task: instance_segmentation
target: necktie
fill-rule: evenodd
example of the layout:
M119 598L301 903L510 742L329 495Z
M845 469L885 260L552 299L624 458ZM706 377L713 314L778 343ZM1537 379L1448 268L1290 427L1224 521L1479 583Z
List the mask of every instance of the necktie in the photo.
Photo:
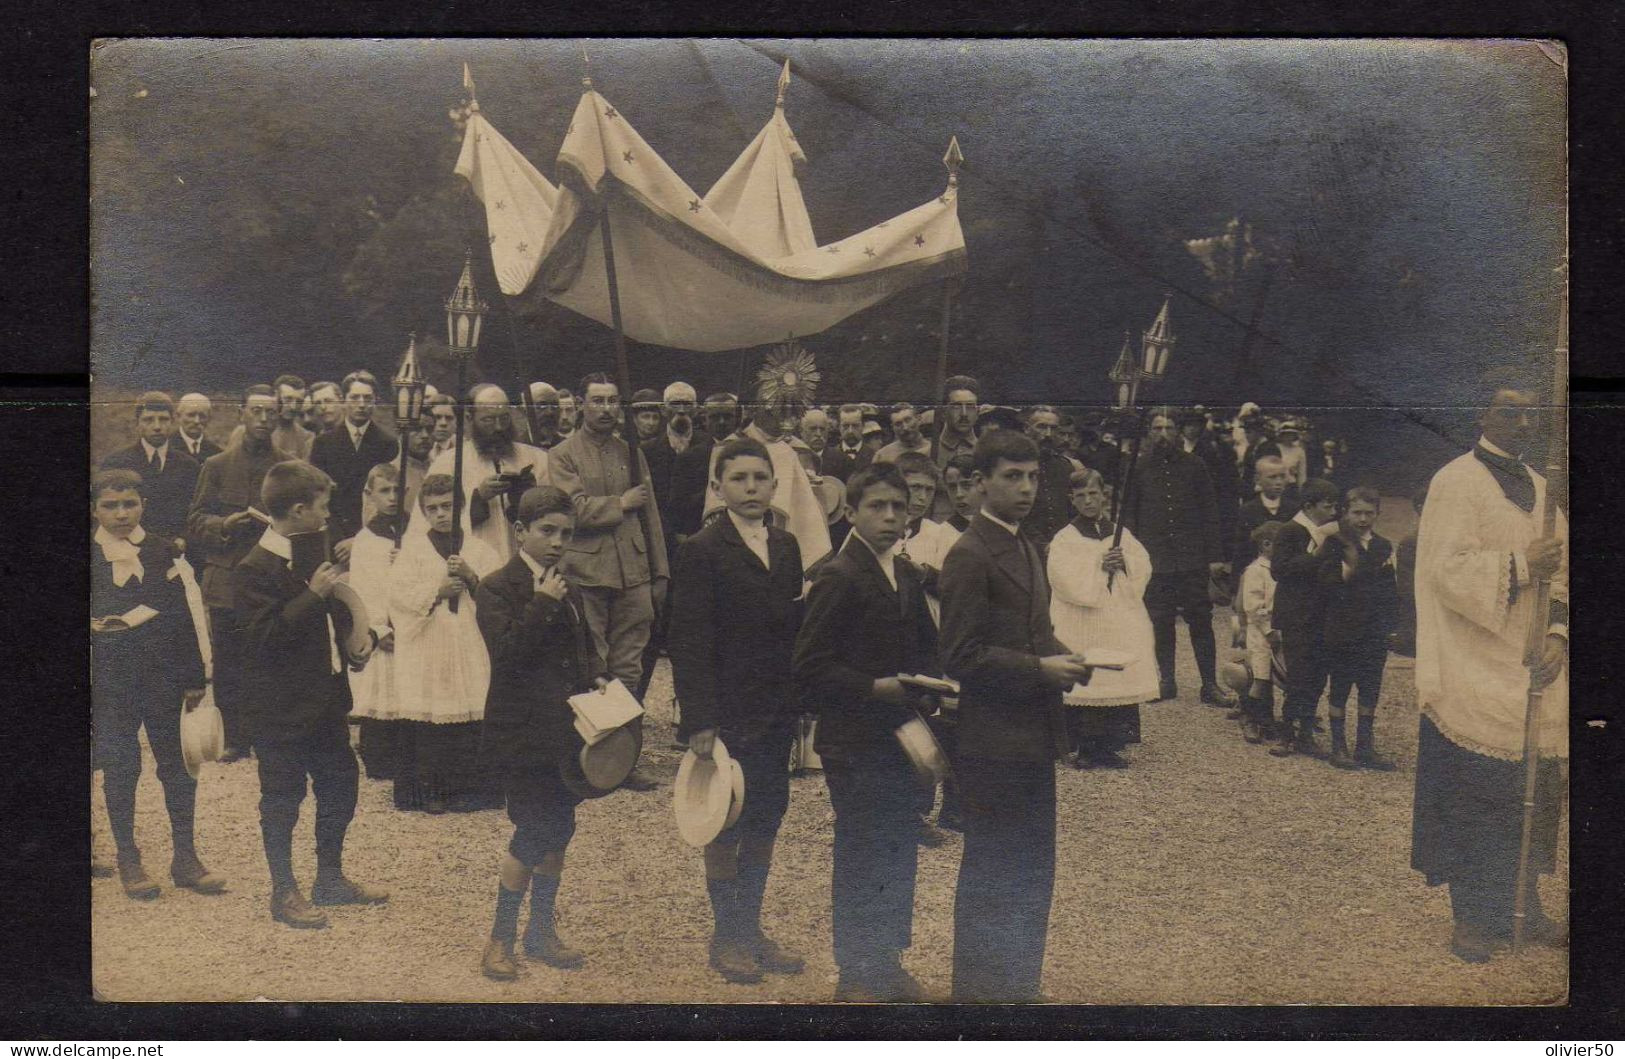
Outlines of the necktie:
M1474 455L1487 467L1508 500L1526 512L1533 512L1535 493L1533 482L1529 470L1520 460L1495 454L1480 446L1475 446Z

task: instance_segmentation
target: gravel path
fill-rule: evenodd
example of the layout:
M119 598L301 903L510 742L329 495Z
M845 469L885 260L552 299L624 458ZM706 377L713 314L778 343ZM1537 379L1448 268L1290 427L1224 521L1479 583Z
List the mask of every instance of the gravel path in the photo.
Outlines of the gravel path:
M1409 660L1391 659L1378 724L1378 745L1400 762L1397 773L1343 772L1304 758L1278 760L1240 740L1235 722L1195 702L1196 677L1187 644L1180 644L1180 699L1143 708L1143 742L1124 771L1060 772L1059 864L1043 988L1059 1002L1099 1004L1550 1004L1566 996L1566 952L1537 949L1472 967L1448 955L1449 903L1407 866L1417 720ZM670 788L679 753L670 748L671 684L663 661L651 693L647 767L668 785L648 794L622 792L582 806L560 898L561 930L589 959L576 973L531 964L514 984L489 983L477 969L510 825L501 811L431 817L393 811L387 784L362 780L361 804L347 844L347 871L393 891L388 906L331 911L328 931L297 932L273 923L257 821L257 777L252 763L206 766L199 793L199 848L207 863L232 881L228 894L208 898L168 887L168 832L149 753L140 791L138 829L150 872L166 885L162 898L146 904L125 899L115 879L93 879L93 953L96 994L105 1000L306 1000L597 1002L825 1002L833 993L829 882L832 812L821 775L796 778L763 914L771 933L808 955L807 973L751 986L728 986L705 966L710 919L699 852L680 843L671 817ZM926 986L945 993L950 980L953 890L960 850L957 836L941 849L921 849L914 945L905 962ZM309 800L295 839L296 869L307 887L314 871ZM1542 899L1555 915L1566 910L1566 844L1559 877L1545 879ZM96 850L110 864L113 855L98 783L93 798Z

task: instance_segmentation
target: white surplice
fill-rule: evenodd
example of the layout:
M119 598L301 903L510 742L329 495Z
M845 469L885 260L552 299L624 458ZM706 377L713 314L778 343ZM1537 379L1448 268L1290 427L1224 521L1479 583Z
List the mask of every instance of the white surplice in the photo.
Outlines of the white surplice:
M1150 557L1143 545L1125 527L1121 542L1126 568L1107 585L1108 577L1101 564L1112 543L1110 539L1091 539L1070 523L1057 533L1050 546L1046 569L1051 588L1050 614L1056 637L1068 650L1082 654L1105 651L1127 655L1130 660L1122 671L1095 670L1086 686L1069 690L1063 701L1072 706L1120 706L1144 703L1160 697L1152 625L1142 598L1152 572Z

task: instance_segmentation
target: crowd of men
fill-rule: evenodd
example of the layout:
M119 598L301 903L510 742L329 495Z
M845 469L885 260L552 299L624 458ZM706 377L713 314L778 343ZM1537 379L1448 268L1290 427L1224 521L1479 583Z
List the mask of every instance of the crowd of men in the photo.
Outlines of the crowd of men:
M1054 869L1055 759L1119 767L1121 746L1087 746L1069 717L1095 672L1087 644L1062 642L1051 622L1052 542L1071 527L1096 544L1103 593L1133 591L1131 613L1149 621L1152 657L1131 659L1153 682L1112 706L1175 698L1176 618L1185 620L1205 704L1230 711L1248 742L1350 768L1392 769L1371 737L1384 660L1405 629L1405 553L1373 532L1381 498L1349 475L1340 441L1312 443L1307 422L1245 405L1231 417L1202 407L1132 418L1085 410L994 405L973 378L950 377L937 404L751 405L680 382L631 394L629 417L613 379L589 374L574 392L537 381L519 400L489 382L469 391L460 469L453 395L430 393L420 420L398 439L378 422L379 381L358 370L331 384L288 375L246 389L225 447L212 443L209 398L145 393L134 403L136 442L105 457L93 485L98 750L124 891L140 899L158 895L133 840L137 729L146 725L172 821L175 885L217 893L226 882L202 864L191 842L195 782L180 764L174 717L153 703L200 701L206 668L226 726L226 763L256 758L274 919L298 928L326 925L320 906L384 902L386 893L344 875L341 848L357 802L351 724L369 777L394 782L397 807L437 812L506 806L517 830L503 864L485 974L512 978L519 900L532 893L525 955L564 968L584 959L556 933L553 910L578 798L535 764L570 747L568 694L617 679L642 699L659 656L672 657L681 742L704 758L725 742L750 790L744 815L705 850L706 881L716 920L710 963L729 982L800 971L803 960L763 932L759 917L792 763L822 758L834 807L835 944L843 999L917 1000L922 993L898 961L909 940L916 845L954 827L965 834L955 918L955 997L970 1000L1037 999ZM915 712L930 719L954 766L935 828L891 732ZM1498 941L1500 883L1458 907L1457 954L1485 959ZM316 799L318 874L308 902L293 875L289 843L308 777ZM371 646L344 660L326 604L343 583L365 603ZM1514 587L1557 572L1561 548L1525 535L1502 568ZM1241 679L1225 686L1213 608L1235 608ZM909 673L958 681L958 695L934 695L895 679ZM1343 730L1345 700L1357 688L1359 723L1352 751ZM1332 748L1321 750L1319 704L1329 685ZM803 746L802 712L818 716L815 746ZM639 769L623 785L636 792L661 785ZM177 585L193 590L203 609L194 619ZM160 617L128 622L138 601Z

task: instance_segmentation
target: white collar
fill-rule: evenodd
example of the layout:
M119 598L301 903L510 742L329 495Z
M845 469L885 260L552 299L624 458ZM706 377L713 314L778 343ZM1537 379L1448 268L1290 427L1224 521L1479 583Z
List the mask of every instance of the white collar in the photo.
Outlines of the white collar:
M895 590L897 586L895 564L898 545L894 544L884 552L877 551L871 543L859 533L854 530L849 535L849 539L858 540L875 558L879 564L884 574Z
M1478 440L1477 444L1488 452L1494 455L1509 459L1517 460L1521 458L1506 451L1500 447L1490 442L1481 435Z
M725 509L730 520L743 539L748 540L752 538L764 538L768 535L764 520L748 520L739 516L729 509Z
M353 445L358 445L368 429L371 425L370 420L358 427L353 424L346 418L344 423L349 433Z
M980 514L995 524L1003 528L1013 535L1019 535L1019 525L1005 521L994 515L984 507Z
M666 430L668 442L675 452L685 452L692 442L692 433L685 435L675 432L668 423Z
M183 443L190 453L198 453L205 438L201 436L196 439L192 439L181 432L180 435Z
M141 438L140 442L149 460L156 455L162 460L167 458L167 451L169 444L169 439L166 439L163 445L159 446L153 446L145 438Z
M121 540L99 526L92 540L99 545L104 557L112 566L112 575L115 586L122 587L134 576L138 581L144 580L145 572L140 559L139 544L147 537L144 528L138 525L126 539Z
M114 536L102 527L98 527L93 537L94 542L100 546L105 554L110 546L116 550L123 550L124 545L137 546L146 538L147 534L144 528L138 524L127 538L122 540Z
M273 528L267 527L259 541L259 545L267 551L288 563L293 561L293 547L290 539Z
M1284 499L1284 495L1271 499L1267 495L1260 493L1259 498L1262 506L1268 511L1272 513L1277 513Z
M1267 570L1271 569L1272 564L1270 557L1261 555L1256 557L1251 565L1258 566Z
M841 450L848 453L858 453L863 447L864 441L861 438L856 445L848 445L843 439L839 443Z
M539 582L545 574L545 570L527 553L521 548L515 550L519 556L532 573L535 580Z
M1305 527L1310 533L1313 544L1317 547L1330 534L1335 523L1329 523L1324 526L1314 524L1304 511L1300 511L1294 515L1292 520Z

